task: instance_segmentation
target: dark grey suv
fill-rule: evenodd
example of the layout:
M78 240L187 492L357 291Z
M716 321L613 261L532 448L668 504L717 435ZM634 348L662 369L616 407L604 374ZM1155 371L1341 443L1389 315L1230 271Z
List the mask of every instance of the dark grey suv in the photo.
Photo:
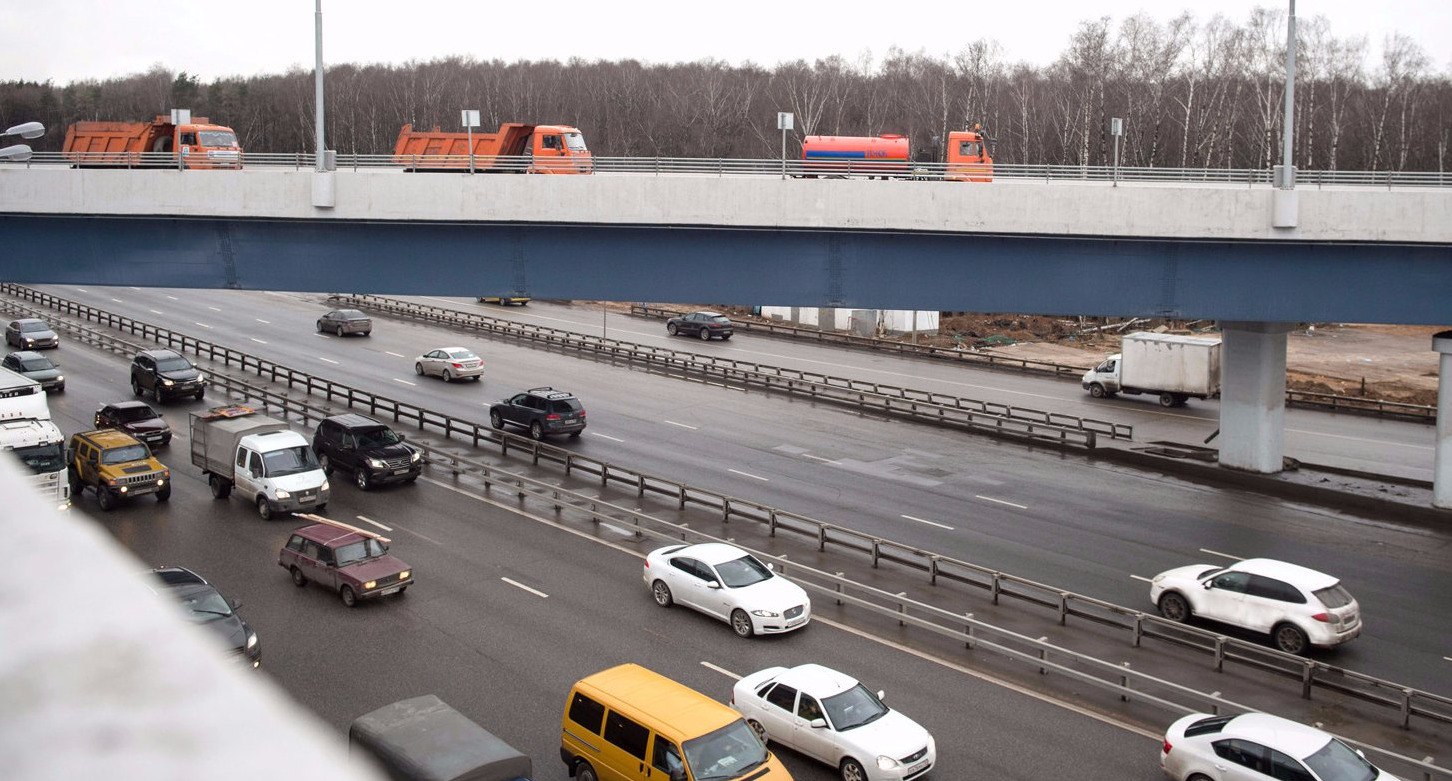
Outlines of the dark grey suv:
M540 439L547 434L568 434L573 438L578 437L586 428L586 413L578 399L571 393L555 390L550 387L539 387L515 395L491 406L490 415L491 425L496 429L502 429L506 423L526 428L533 439Z
M313 439L313 448L324 471L330 475L337 467L353 473L357 487L365 491L374 486L394 482L412 482L420 476L423 465L422 451L405 443L404 438L382 423L362 415L349 413L329 417L320 422Z
M206 384L205 374L193 366L188 359L175 351L167 349L145 350L135 355L131 368L131 387L134 394L140 396L150 390L159 402L172 398L191 395L198 400L204 399Z

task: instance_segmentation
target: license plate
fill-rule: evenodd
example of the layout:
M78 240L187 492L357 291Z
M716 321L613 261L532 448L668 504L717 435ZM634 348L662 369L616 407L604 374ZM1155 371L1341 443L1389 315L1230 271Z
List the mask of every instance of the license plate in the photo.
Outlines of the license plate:
M805 622L806 619L804 617L800 617L789 621L787 625L788 627L792 627L797 626Z
M393 470L391 474L398 475L402 475L408 473L409 469L407 468L399 468Z
M303 496L299 498L299 504L309 504L315 501L316 497L308 496Z
M389 595L396 593L400 590L400 587L396 586L394 587L387 588L379 592L380 596L384 596Z

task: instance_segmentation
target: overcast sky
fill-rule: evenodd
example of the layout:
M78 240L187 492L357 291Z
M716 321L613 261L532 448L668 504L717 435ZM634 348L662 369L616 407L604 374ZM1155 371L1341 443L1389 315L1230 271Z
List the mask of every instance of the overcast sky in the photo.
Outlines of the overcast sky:
M838 53L854 61L867 50L879 61L890 46L933 54L951 53L977 38L997 39L1007 60L1046 64L1055 58L1081 20L1107 15L1117 22L1142 10L1163 21L1189 8L1202 23L1217 11L1239 22L1258 4L1285 8L1285 1L1256 3L1252 0L1020 0L1016 2L805 2L618 0L611 2L504 3L497 0L324 0L326 63L402 62L454 55L485 59L637 59L659 63L714 58L737 64L748 61L767 66L797 58L812 60ZM64 82L135 74L157 63L210 80L222 76L280 72L294 66L312 69L314 39L314 0L145 0L0 0L0 79ZM1300 0L1298 18L1325 15L1337 37L1365 34L1375 57L1385 36L1400 31L1418 40L1438 71L1452 70L1452 0Z

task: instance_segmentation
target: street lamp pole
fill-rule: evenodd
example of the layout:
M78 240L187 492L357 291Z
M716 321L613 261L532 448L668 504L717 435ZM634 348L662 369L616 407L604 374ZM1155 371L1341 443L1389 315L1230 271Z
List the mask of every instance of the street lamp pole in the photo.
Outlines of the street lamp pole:
M322 45L323 39L322 0L316 0L315 23L315 135L315 170L320 172L328 170L325 159L324 122L324 79Z
M1296 50L1297 46L1296 31L1295 0L1289 0L1286 66L1286 79L1282 142L1282 171L1278 186L1282 189L1293 189L1295 182L1293 163L1293 150L1294 88L1296 67Z
M38 122L28 122L13 126L0 133L0 137L9 136L16 136L29 140L39 138L45 133L44 126ZM16 144L0 149L0 160L22 162L29 160L32 154L32 150L27 144Z

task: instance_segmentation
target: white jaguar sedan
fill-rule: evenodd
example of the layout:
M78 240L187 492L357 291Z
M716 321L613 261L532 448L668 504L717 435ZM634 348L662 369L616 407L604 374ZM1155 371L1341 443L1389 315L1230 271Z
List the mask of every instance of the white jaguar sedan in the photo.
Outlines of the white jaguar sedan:
M811 610L808 596L802 588L772 571L771 565L763 563L742 549L723 543L704 543L692 545L675 545L657 549L646 556L642 577L657 604L665 608L677 603L728 622L737 635L746 638L759 634L777 634L797 630L809 623Z
M1395 777L1376 768L1360 753L1326 732L1273 715L1256 713L1226 716L1198 713L1182 717L1167 729L1161 751L1161 767L1170 781L1270 781L1277 779L1301 781L1398 781Z
M734 686L731 704L764 741L771 740L835 767L844 781L912 781L926 777L936 762L936 742L922 726L882 703L882 692L875 695L854 678L818 664L805 664L790 668L773 667L742 677Z

